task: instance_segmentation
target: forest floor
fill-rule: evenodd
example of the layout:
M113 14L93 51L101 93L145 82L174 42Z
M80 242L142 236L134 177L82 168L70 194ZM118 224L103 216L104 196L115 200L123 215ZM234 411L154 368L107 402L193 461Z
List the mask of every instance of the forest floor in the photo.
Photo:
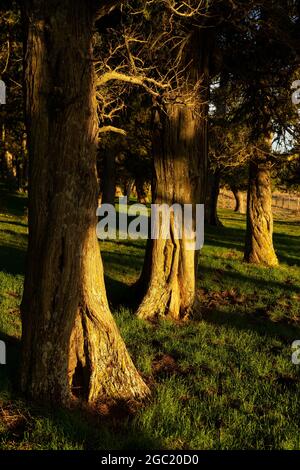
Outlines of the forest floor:
M228 210L219 211L224 227L207 228L205 245L200 256L198 287L202 307L189 322L175 324L165 321L153 326L136 319L129 304L131 294L128 287L137 277L142 265L145 245L142 241L103 242L101 245L106 275L106 281L112 310L135 363L152 390L152 399L141 408L128 414L128 410L103 407L100 416L88 415L81 411L45 408L25 403L16 391L19 359L21 326L19 310L24 272L24 264L27 239L26 198L19 194L6 194L0 187L0 339L7 344L7 365L0 365L0 449L220 449L300 449L300 367L291 363L292 342L300 337L300 221L292 218L276 220L274 242L281 263L279 268L271 269L248 265L242 262L245 225L245 217Z

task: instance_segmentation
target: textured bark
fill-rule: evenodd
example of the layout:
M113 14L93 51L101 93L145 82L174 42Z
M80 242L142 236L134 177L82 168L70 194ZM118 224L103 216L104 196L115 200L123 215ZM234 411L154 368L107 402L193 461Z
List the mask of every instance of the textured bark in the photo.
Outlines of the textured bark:
M195 60L190 63L190 86L193 87L200 76L203 80L203 93L201 102L187 104L184 97L177 103L168 104L163 113L156 112L155 129L153 138L154 172L152 187L153 203L158 204L192 204L194 211L196 203L204 203L206 190L207 160L207 92L208 65L209 49L205 41L205 33L200 37L193 38L189 58L195 53ZM188 241L184 236L181 240L174 237L174 222L171 217L171 237L167 239L148 240L144 266L139 285L145 294L137 312L138 317L146 319L169 316L174 319L181 319L189 315L195 305L196 297L196 279L198 255L198 251L188 249ZM161 228L165 225L162 219Z
M144 397L148 390L133 365L110 312L105 291L102 264L95 230L97 199L96 155L98 133L92 58L92 35L94 20L92 2L82 2L78 0L58 1L31 1L26 4L25 16L28 21L28 33L25 62L26 102L26 114L29 144L30 166L29 201L29 243L22 309L22 349L21 388L30 398L58 403L68 404L76 397L93 404L106 398L127 399Z
M234 211L240 213L240 214L244 214L245 213L244 198L243 193L237 188L233 186L232 185L231 189L233 193L235 200L235 206Z
M217 210L219 193L220 193L220 176L218 172L214 173L210 173L208 177L207 192L205 204L205 223L212 226L223 226L218 216Z
M251 161L250 165L247 204L247 225L245 251L245 261L252 263L261 264L269 266L276 266L278 262L273 245L273 226L272 203L271 183L270 172L270 166L268 162L264 162L260 163L256 161Z
M194 116L193 109L183 105L170 105L167 110L167 114L160 117L160 121L163 131L158 130L154 144L154 155L155 175L153 183L153 203L158 204L190 204L203 203L206 167L206 122ZM189 314L194 305L195 298L198 251L190 250L186 247L189 240L183 239L175 239L174 232L174 224L171 222L171 235L170 239L149 240L142 277L142 284L148 288L137 313L140 318L152 318L158 316L169 316L176 319L182 318ZM163 227L164 221L160 222Z

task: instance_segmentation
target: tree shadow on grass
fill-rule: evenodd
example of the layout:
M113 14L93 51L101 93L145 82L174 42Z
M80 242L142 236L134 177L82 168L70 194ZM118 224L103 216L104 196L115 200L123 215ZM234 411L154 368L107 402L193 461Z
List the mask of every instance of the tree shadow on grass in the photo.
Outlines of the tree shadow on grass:
M231 228L223 226L219 227L206 226L205 231L205 239L204 246L221 247L234 249L238 251L243 251L245 235L245 231L243 229Z
M142 265L143 261L143 254L139 255L140 254L135 254L130 252L126 254L126 253L111 252L105 251L107 252L102 252L102 257L104 264L107 264L107 268L111 270L113 268L117 274L124 273L125 276L128 271L135 271L140 269Z
M300 236L297 236L288 234L274 233L274 245L280 261L285 263L288 265L295 265L300 266ZM295 256L296 253L299 253L299 256Z
M26 253L24 249L22 249L16 246L6 245L2 245L0 248L0 270L1 270L13 275L24 274Z
M299 220L295 220L291 221L287 220L288 221L280 220L275 220L274 224L279 226L283 225L284 226L299 227L300 225L300 218Z
M107 415L102 415L93 410L89 411L77 409L69 410L56 407L43 406L23 401L19 397L17 402L8 402L2 406L2 410L7 407L8 413L12 413L14 418L19 412L21 420L7 430L2 437L1 448L4 449L7 442L10 449L13 442L13 449L19 450L18 443L21 448L28 450L63 450L110 451L140 451L161 449L163 446L160 440L134 423L134 415L129 413L122 416L122 409L125 413L128 404L118 404L114 410Z
M272 289L279 289L283 291L287 292L291 294L296 293L300 293L300 287L296 285L282 282L275 280L266 279L263 277L257 278L259 277L252 277L248 275L245 275L239 272L231 271L224 269L221 276L218 280L221 286L224 284L224 287L228 281L234 285L242 290L247 286L251 285L251 289L253 285L253 295L258 291L264 290L269 296ZM200 275L203 273L212 276L216 273L216 269L206 266L199 264L198 271ZM262 269L262 276L263 276L263 267Z
M24 216L28 203L28 198L23 195L17 193L11 189L0 183L0 212L4 211L9 213L11 215L15 216L20 217Z
M221 311L216 308L201 308L195 315L195 320L201 319L210 324L217 326L233 328L239 331L247 331L252 332L254 331L261 336L267 336L280 339L286 344L289 345L296 339L300 338L300 327L291 325L283 321L279 322L273 322L263 314L258 314L254 312L253 314L246 314L234 312L227 312Z
M126 278L126 274L130 269L131 275L136 275L136 280L141 270L143 262L143 247L134 242L121 242L122 245L141 249L138 253L119 253L106 251L103 255L104 263L109 266L111 273L105 276L108 298L113 308L123 305L130 308L136 308L140 299L135 290L120 278L120 272L124 273L124 278ZM278 289L292 293L299 293L300 289L298 286L274 280L264 279L264 271L262 267L261 277L253 277L234 271L234 267L230 265L230 271L226 266L230 260L222 257L219 257L224 265L224 284L229 281L236 286L242 289L250 284L251 288L254 292L261 289L267 291L271 289ZM208 227L206 230L206 245L212 246L218 248L223 247L227 249L234 249L240 253L242 262L243 248L244 230L235 228L221 227ZM300 265L300 259L292 255L300 251L300 237L289 235L275 234L275 241L280 261L289 265ZM201 265L201 255L200 258L198 275L214 274L213 268Z

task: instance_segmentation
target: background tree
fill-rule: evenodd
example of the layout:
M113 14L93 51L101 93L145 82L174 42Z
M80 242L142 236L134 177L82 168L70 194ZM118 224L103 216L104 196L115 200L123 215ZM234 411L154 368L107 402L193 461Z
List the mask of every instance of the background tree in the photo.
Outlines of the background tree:
M280 4L266 1L254 8L250 8L239 27L232 29L225 59L226 69L235 89L240 93L239 104L235 120L240 123L247 123L251 132L251 149L249 146L249 154L251 158L248 194L248 204L247 231L245 251L245 260L272 266L278 264L272 241L273 219L271 205L271 165L269 158L273 153L271 136L281 135L284 128L289 125L289 117L291 113L291 102L289 94L291 79L297 63L297 51L294 46L298 32L296 16L297 2L285 2ZM237 44L239 44L238 54L234 54ZM249 32L240 36L240 31Z
M248 161L249 157L248 153L249 139L249 130L245 124L240 124L234 121L234 116L239 102L236 94L232 94L231 87L223 81L222 75L215 80L211 90L210 102L211 106L209 134L209 179L210 183L206 201L206 223L217 226L221 225L217 212L218 198L221 184L227 184L234 192L240 202L241 196L240 190L243 186L243 180L241 176Z
M151 110L152 104L147 93L146 95L140 88L134 88L127 91L126 100L126 106L116 124L118 128L124 130L124 135L120 134L110 133L100 141L99 164L99 171L102 176L103 187L102 202L114 202L116 187L122 188L123 194L129 197L133 186L139 202L144 203L149 200L152 171L151 142ZM109 175L106 168L112 169ZM107 160L109 160L110 167L107 167ZM129 195L128 192L128 186L130 186ZM109 197L105 196L109 193Z
M0 79L5 82L7 91L7 100L6 104L0 106L0 124L1 128L0 145L0 177L19 189L23 189L27 186L28 166L26 147L26 137L23 112L22 71L22 31L20 13L16 1L5 0L1 3L0 10L1 29L0 36Z

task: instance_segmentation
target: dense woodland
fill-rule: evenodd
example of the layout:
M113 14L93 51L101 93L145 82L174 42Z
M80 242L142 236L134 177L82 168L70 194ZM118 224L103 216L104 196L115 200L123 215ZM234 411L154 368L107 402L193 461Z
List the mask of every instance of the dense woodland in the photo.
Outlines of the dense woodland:
M0 338L8 344L7 357L12 349L14 373L4 373L0 393L3 423L0 448L18 448L7 423L17 401L27 424L33 422L27 407L53 407L94 416L113 433L115 424L129 434L136 425L153 438L125 446L177 448L300 448L298 422L300 401L293 401L300 383L299 366L291 371L289 345L299 338L300 304L299 212L283 211L274 216L281 235L274 241L273 191L300 198L299 112L300 66L300 2L296 0L152 0L146 1L80 0L2 0L0 7L0 78L6 85L6 104L0 105L1 141L0 153L1 233L1 284ZM102 202L118 206L118 195L128 196L129 203L205 206L206 241L203 250L189 250L187 238L176 239L172 225L171 236L143 241L98 241L96 234L96 209ZM253 339L253 354L265 354L275 384L268 405L254 404L247 419L222 443L222 428L231 429L223 414L222 406L236 411L248 398L235 398L223 406L220 400L233 363L237 366L236 391L242 382L243 356ZM187 429L180 418L167 418L159 405L178 402L177 415L199 434L199 440L186 437ZM220 193L231 191L236 205L233 211L220 208ZM195 354L204 354L208 344L220 345L219 360L208 355L198 363ZM168 430L155 434L156 420L160 412ZM268 416L273 405L279 407L284 393L287 401L273 417ZM185 402L204 407L190 416ZM223 349L228 342L238 349L230 358ZM159 374L167 381L180 380L173 388L154 378ZM236 437L249 423L249 441ZM52 448L78 448L61 440ZM39 437L32 437L28 448L39 448ZM90 446L96 448L107 445L104 437ZM254 335L246 339L237 332L245 329ZM200 392L194 384L212 382ZM191 348L189 366L182 355ZM231 321L238 337L230 337ZM182 388L180 399L171 393ZM223 372L213 362L223 362ZM278 417L273 434L269 429ZM146 417L142 426L139 413ZM267 344L264 334L273 338ZM116 448L125 440L120 436ZM253 276L253 285L245 278Z

